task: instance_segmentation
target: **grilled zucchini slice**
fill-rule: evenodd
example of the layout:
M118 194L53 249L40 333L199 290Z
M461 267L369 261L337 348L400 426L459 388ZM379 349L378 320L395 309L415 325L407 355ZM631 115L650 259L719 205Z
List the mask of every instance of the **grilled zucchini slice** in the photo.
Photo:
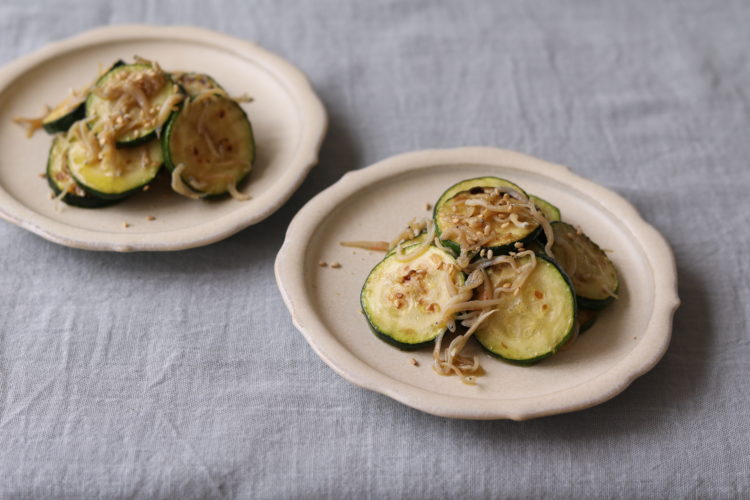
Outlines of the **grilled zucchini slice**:
M566 343L578 326L576 320L577 305L572 285L568 277L555 262L544 256L536 255L537 264L518 293L504 293L500 295L502 302L497 306L498 310L481 324L475 333L475 337L486 351L496 357L519 364L532 364L553 354ZM488 274L494 288L501 287L503 283L512 282L517 274L510 266L503 265L490 268Z
M473 188L482 187L500 187L512 189L525 195L525 191L518 185L508 180L496 177L487 176L482 177L467 179L459 182L448 188L439 198L434 207L434 214L436 215L444 203L459 193L464 191L468 191Z
M170 117L174 107L179 103L183 94L179 85L175 84L168 75L152 64L142 62L116 66L98 79L94 88L86 100L86 117L90 122L90 126L95 133L101 132L107 123L114 124L116 147L134 147L150 141L156 138L157 133Z
M186 72L184 73L173 73L172 78L185 92L190 97L194 97L203 92L209 90L213 90L215 89L224 90L211 76L201 73L191 72Z
M561 220L561 213L558 207L537 196L533 195L529 195L529 199L533 202L535 206L544 216L549 222L557 221Z
M85 99L78 97L70 96L53 108L42 120L42 127L48 134L54 134L67 131L73 123L85 117Z
M174 115L167 125L162 141L167 168L194 192L200 197L221 195L236 189L237 184L241 182L250 171L255 157L255 146L252 127L245 113L238 103L221 95L209 95L202 99L187 101L182 109ZM190 196L190 192L180 192L184 195Z
M477 240L489 236L493 236L491 240L482 245L485 248L491 248L496 255L514 250L514 245L519 242L524 243L533 241L542 229L536 221L526 221L526 225L522 227L498 221L494 217L484 223L490 226L489 233L481 233L479 229L471 229L470 224L477 207L467 204L472 200L493 192L494 187L488 186L476 186L467 190L456 193L453 197L441 203L439 208L435 210L434 219L437 233L448 247L451 247L458 255L461 243L441 237L446 230L460 227L475 232ZM516 199L510 198L510 204L516 203Z
M566 222L555 222L551 224L554 235L554 243L552 250L557 261L570 277L575 289L579 305L585 308L599 310L610 304L616 297L619 286L619 280L615 266L604 252L582 232Z
M400 262L395 254L389 254L371 271L361 291L360 300L363 311L374 333L383 340L404 350L416 349L428 344L446 330L442 309L454 292L449 288L463 286L464 278L453 256L443 250L431 246L419 256L408 262Z
M84 208L95 208L110 205L117 200L108 200L93 196L88 193L79 186L71 176L68 166L68 159L69 139L64 135L57 135L53 140L50 150L47 164L46 175L47 180L50 187L57 196L62 195L61 200L67 204Z
M112 154L104 158L91 159L85 146L78 140L72 140L68 152L68 167L75 182L91 195L108 200L115 200L123 198L137 191L150 182L155 178L163 162L161 147L157 140L137 147L112 150Z

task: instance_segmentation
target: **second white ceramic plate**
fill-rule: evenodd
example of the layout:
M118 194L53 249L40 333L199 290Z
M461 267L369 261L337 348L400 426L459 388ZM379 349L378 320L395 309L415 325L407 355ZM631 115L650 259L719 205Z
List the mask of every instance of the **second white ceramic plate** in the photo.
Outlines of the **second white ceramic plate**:
M510 418L519 420L589 407L611 398L626 388L635 378L650 370L663 355L670 340L673 313L679 304L674 259L664 239L622 197L573 173L566 168L514 152L488 148L464 148L452 150L421 151L393 157L367 168L350 173L309 202L293 219L275 265L277 281L294 322L318 355L339 374L355 384L383 393L409 406L440 416L480 419ZM464 385L455 377L438 376L431 368L431 349L408 353L388 345L372 334L358 304L360 289L371 268L384 256L379 253L342 247L341 240L390 240L413 217L430 217L425 203L434 203L445 189L461 179L487 175L504 177L561 208L563 219L582 228L592 239L608 250L622 278L619 298L571 348L530 367L515 366L487 356L474 345L486 372L475 387ZM341 268L319 267L320 261L341 262ZM418 361L418 367L409 363L411 357Z
M48 239L64 245L94 250L134 251L139 250L175 250L208 244L226 237L269 216L291 196L315 163L327 124L325 110L302 73L284 59L246 41L199 28L134 25L100 28L48 46L0 69L0 216ZM230 198L209 202L198 202L184 198L166 189L140 193L114 206L92 210L66 206L49 200L50 189L39 174L44 172L51 138L42 132L27 140L22 129L12 122L12 117L40 115L44 104L53 104L63 99L71 88L81 88L93 79L100 68L109 66L117 59L131 61L134 55L158 61L165 70L202 72L211 75L233 96L249 94L255 101L242 105L252 122L257 146L256 164L242 190L253 197L250 201L239 202ZM156 216L156 220L146 221L149 215Z

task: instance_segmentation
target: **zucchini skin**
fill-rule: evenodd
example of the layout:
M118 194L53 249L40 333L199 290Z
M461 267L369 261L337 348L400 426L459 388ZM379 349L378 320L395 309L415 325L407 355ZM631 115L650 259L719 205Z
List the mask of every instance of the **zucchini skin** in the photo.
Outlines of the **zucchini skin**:
M573 320L570 328L566 334L557 345L547 352L541 355L531 358L521 359L509 358L490 350L477 338L479 344L483 350L493 357L520 366L531 366L557 353L572 337L576 332L579 327L577 322L578 310L578 305L575 299L574 288L572 282L567 274L557 262L543 254L537 254L536 258L546 261L555 267L570 289L573 296L572 306L573 308Z

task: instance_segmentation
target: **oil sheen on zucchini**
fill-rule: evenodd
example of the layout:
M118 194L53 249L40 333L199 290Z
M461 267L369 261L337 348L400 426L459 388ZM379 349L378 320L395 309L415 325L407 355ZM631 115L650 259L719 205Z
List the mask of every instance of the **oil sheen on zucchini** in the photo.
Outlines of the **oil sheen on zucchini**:
M80 187L71 176L68 166L68 154L69 142L65 135L57 135L53 140L49 154L46 172L47 181L54 194L58 196L65 192L61 199L67 204L85 208L94 208L112 204L115 200L108 200L96 197L89 194Z
M360 302L366 317L374 333L383 340L402 349L416 349L431 342L447 328L443 320L442 308L452 295L447 283L450 279L455 287L463 285L464 279L453 256L443 250L430 246L424 253L408 262L400 262L395 254L388 255L371 271L361 291Z
M176 100L173 96L182 93L180 87L174 83L167 74L147 63L139 63L118 65L100 77L86 101L86 117L91 120L91 128L99 134L107 121L117 124L118 128L115 138L118 147L131 147L143 144L155 138L157 132L170 117L170 113L162 113L162 107ZM120 127L121 121L126 119L135 125Z
M161 147L157 140L140 146L113 150L111 157L91 159L87 150L80 141L71 141L68 153L68 166L73 177L78 184L89 193L98 197L111 200L125 197L140 189L155 178L163 162Z
M442 238L442 234L449 228L465 224L475 207L466 206L467 201L497 186L475 186L468 190L456 193L453 197L443 202L440 207L435 209L434 218L437 234ZM494 235L493 239L483 245L483 247L492 249L496 254L505 253L514 250L514 244L518 242L526 243L535 239L541 229L537 222L529 222L526 227L520 227L513 224L502 223L494 219L486 222L490 227L490 232L482 236ZM460 253L459 242L444 240L445 244L453 249L455 253Z
M532 364L555 353L577 329L576 314L577 306L573 289L568 277L553 261L543 256L536 256L537 264L518 293L504 293L499 297L503 300L497 307L498 311L493 314L477 329L475 336L481 345L493 356L520 364ZM512 281L517 274L510 266L505 265L489 269L488 274L494 286L499 288L504 283Z
M561 222L555 222L551 224L554 235L554 244L552 249L556 259L561 266L568 274L573 284L581 307L597 310L604 308L613 301L619 288L619 281L616 269L611 261L601 249L582 232L567 223Z
M244 111L235 101L219 95L215 95L196 101L187 101L182 110L176 113L167 125L162 141L167 168L171 171L181 167L180 178L191 189L202 196L212 196L224 194L235 188L250 171L255 155L255 144L251 125Z

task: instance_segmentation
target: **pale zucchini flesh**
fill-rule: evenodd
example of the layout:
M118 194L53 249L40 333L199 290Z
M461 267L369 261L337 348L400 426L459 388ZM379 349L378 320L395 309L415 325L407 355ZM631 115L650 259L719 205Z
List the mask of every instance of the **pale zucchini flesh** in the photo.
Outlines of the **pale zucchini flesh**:
M492 355L510 361L522 364L531 364L555 353L577 329L576 316L577 306L573 289L567 277L554 262L542 256L536 256L537 264L518 293L501 293L502 302L497 306L497 311L481 324L475 334L476 339ZM489 269L488 274L494 288L501 287L503 283L512 282L516 275L510 266L504 265Z
M255 156L255 147L252 128L247 116L238 103L228 98L217 95L194 102L190 100L170 121L162 138L163 147L167 168L172 171L182 165L181 178L192 190L205 196L221 195L233 189L250 172Z
M366 280L361 292L360 302L368 322L377 336L389 343L403 349L412 349L421 347L431 342L447 329L443 314L443 308L454 292L449 288L448 279L457 287L463 285L464 278L451 254L430 245L421 255L407 262L400 262L395 254L391 254L374 267Z
M80 141L73 140L70 144L68 155L68 166L73 177L77 183L88 192L96 196L107 199L117 199L122 198L140 189L155 178L163 162L161 147L158 141L153 141L137 147L117 149L112 152L111 158L103 159L91 159L86 149Z

